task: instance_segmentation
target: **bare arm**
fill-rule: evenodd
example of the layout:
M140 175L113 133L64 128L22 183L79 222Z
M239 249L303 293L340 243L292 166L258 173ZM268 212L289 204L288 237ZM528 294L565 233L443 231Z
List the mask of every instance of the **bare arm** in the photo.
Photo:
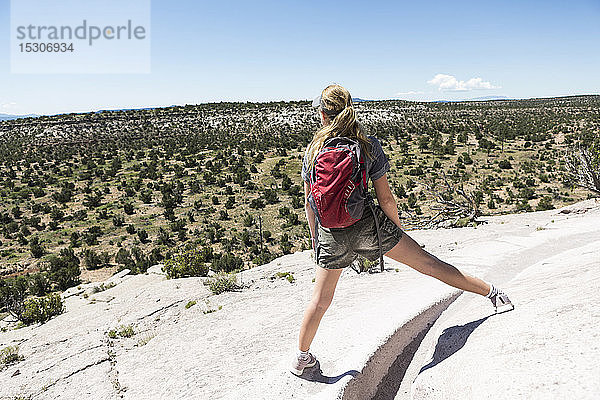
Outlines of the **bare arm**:
M310 187L308 183L304 180L305 204L305 210L306 216L309 226L311 235L313 250L314 250L315 227L315 217L314 212L308 201L308 196L310 192Z
M380 206L384 212L396 225L402 229L397 206L396 202L390 188L387 178L387 174L384 174L383 176L373 182L378 202Z

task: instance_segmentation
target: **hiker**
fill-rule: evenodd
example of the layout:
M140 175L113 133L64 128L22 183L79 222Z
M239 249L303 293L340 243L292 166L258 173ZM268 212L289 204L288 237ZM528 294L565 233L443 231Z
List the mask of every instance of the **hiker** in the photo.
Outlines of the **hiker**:
M357 120L350 93L340 85L328 85L313 102L322 123L321 129L315 133L305 152L302 169L304 183L306 216L309 224L315 258L317 264L314 291L305 311L299 334L299 349L292 362L291 372L300 376L305 369L314 366L317 360L309 351L321 319L331 303L338 280L344 268L351 265L359 255L371 261L379 258L383 268L383 254L418 271L459 289L479 294L490 299L497 312L515 309L508 297L502 291L478 278L466 274L429 253L402 230L397 207L386 176L390 164L377 138L367 135ZM366 189L369 178L373 183L378 203L374 204Z

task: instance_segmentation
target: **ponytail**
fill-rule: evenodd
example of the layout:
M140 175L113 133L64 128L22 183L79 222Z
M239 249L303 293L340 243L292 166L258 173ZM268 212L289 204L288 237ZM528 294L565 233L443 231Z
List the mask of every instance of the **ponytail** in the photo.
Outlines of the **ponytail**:
M363 127L358 123L350 94L346 89L339 85L331 85L323 90L321 97L321 109L326 108L328 112L326 114L331 122L316 132L312 140L309 144L308 158L311 169L316 156L323 146L323 144L329 137L344 136L358 140L365 154L371 159L373 158L370 148L370 142L366 136Z

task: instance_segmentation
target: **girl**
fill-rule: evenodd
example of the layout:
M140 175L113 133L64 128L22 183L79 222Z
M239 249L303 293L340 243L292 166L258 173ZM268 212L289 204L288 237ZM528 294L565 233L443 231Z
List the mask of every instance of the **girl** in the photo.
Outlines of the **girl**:
M305 369L314 366L317 360L309 351L321 319L331 303L339 277L343 269L351 264L358 254L372 261L379 257L379 242L385 255L422 273L431 276L459 289L479 294L491 299L493 306L506 311L514 309L508 297L502 291L478 278L463 273L453 266L440 260L426 251L402 230L397 207L386 177L390 165L377 138L366 135L357 120L349 92L340 85L330 85L323 90L321 94L312 104L317 108L323 126L314 136L305 153L302 168L302 177L304 181L306 216L309 224L317 268L312 298L305 311L299 335L299 348L291 366L291 372L300 376ZM321 226L315 218L314 211L307 200L310 192L310 169L325 140L337 136L345 136L357 140L362 147L368 174L374 184L378 205L372 210L365 206L362 218L346 228L326 228ZM379 223L380 237L378 242L375 217Z

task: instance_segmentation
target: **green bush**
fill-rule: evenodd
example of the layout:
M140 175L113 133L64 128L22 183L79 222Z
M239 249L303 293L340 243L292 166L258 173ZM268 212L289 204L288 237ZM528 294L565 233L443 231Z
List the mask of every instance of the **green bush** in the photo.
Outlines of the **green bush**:
M135 335L135 332L132 324L128 324L130 325L120 325L118 328L109 330L107 334L108 337L112 339L116 339L118 335L119 336L122 337L129 338Z
M244 264L241 258L230 253L225 253L215 258L212 263L212 270L217 271L231 272L242 268Z
M107 252L103 252L100 254L96 253L94 249L85 249L83 252L84 262L88 270L95 270L107 266L110 262L110 256Z
M121 265L125 268L129 268L133 267L134 263L133 259L131 258L130 253L127 249L123 248L120 248L116 254L115 257L115 261L116 263Z
M35 236L29 241L30 247L30 251L33 257L35 258L39 258L43 256L46 252L45 248L43 247L39 241L39 237Z
M545 196L540 199L540 200L536 207L536 211L541 211L550 210L555 208L553 204L552 203L552 197L550 196Z
M115 261L119 266L118 270L121 271L127 268L130 269L130 274L138 274L145 273L152 264L159 259L163 259L160 257L160 250L155 248L148 254L144 253L143 250L136 246L131 247L131 253L124 248L120 249L115 256Z
M130 337L134 336L135 333L132 325L130 324L128 325L121 325L119 328L118 335L122 337L130 338Z
M178 278L196 276L208 276L209 268L206 264L212 257L212 248L208 249L189 248L187 249L183 249L173 255L164 262L163 270L166 274L168 278Z
M512 165L511 165L510 161L506 160L501 160L498 164L498 166L502 169L512 169Z
M65 308L64 303L60 295L56 293L52 293L40 298L30 298L24 301L24 310L22 314L21 322L27 325L34 323L45 323L51 318L64 312Z
M239 289L237 282L237 278L235 274L223 272L219 272L209 279L208 279L206 283L213 294L217 295L229 291L233 291Z
M0 371L7 367L24 359L24 357L18 354L20 348L16 345L14 346L8 346L3 348L0 352Z
M80 261L78 257L74 253L73 249L69 248L62 248L58 256L52 254L49 258L49 265L47 270L51 281L56 284L59 290L65 290L80 283L79 277L81 273L79 265Z
M193 301L189 301L185 306L186 309L188 309L195 305L198 302L191 300Z
M32 295L37 296L43 296L51 291L51 283L48 278L47 273L43 272L39 272L30 276L29 283L29 290Z
M262 265L270 262L277 257L273 254L267 251L269 249L264 249L266 250L262 253L253 258L252 263L258 265Z
M291 283L292 283L296 280L291 272L277 272L274 276L275 279L282 278L289 280L287 281Z
M24 310L24 304L29 284L27 278L23 276L19 276L11 279L0 280L0 310L4 309L20 321Z
M254 223L254 218L252 215L248 214L243 219L243 223L244 227L249 227L253 225Z

